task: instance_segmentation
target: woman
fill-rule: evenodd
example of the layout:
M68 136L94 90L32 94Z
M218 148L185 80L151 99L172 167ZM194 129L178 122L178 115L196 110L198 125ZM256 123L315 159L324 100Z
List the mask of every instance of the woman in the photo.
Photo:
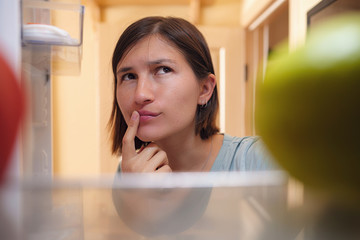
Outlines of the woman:
M264 147L257 137L236 138L225 134L220 134L215 122L218 105L216 78L208 46L204 38L195 26L183 19L168 17L146 17L130 25L121 36L117 43L113 54L112 65L115 82L113 107L110 122L113 143L112 148L114 154L122 154L122 160L118 170L123 172L222 171L263 170L271 168Z

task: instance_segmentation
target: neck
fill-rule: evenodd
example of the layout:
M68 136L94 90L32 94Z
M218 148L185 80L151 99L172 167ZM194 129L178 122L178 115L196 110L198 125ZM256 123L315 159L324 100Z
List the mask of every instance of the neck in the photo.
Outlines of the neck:
M211 138L205 140L201 139L200 135L194 135L188 136L178 136L171 139L165 139L159 142L156 142L157 145L167 153L167 155L171 169L175 172L184 172L199 171L203 171L205 166L209 159L211 154L212 144Z

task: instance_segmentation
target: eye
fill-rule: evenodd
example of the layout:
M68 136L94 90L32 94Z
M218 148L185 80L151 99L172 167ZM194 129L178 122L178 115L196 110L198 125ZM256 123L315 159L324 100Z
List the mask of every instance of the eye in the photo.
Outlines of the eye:
M160 75L164 74L174 71L170 68L165 66L161 66L161 67L156 68L156 73L154 73Z
M132 73L127 73L121 76L121 81L127 81L136 79L136 75Z

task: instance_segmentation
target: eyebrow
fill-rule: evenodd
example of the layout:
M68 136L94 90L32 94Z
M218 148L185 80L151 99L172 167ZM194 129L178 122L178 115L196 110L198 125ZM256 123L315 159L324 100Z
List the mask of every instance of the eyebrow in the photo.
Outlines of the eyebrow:
M129 71L134 68L130 67L122 67L124 68L120 68L117 72L117 74Z
M153 61L149 61L148 64L148 65L152 65L161 64L165 62L174 63L175 63L175 61L171 59L165 58L163 59L158 59ZM133 69L133 67L124 67L120 68L117 72L117 74L129 71Z

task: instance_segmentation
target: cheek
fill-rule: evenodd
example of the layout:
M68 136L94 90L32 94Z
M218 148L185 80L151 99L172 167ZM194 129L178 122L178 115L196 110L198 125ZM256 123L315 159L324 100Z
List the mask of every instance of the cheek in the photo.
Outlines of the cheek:
M199 94L199 87L197 83L198 82L192 82L191 84L187 84L187 86L183 89L182 100L185 104L186 102L187 107L196 108L198 102Z
M186 113L186 115L191 116L195 114L197 106L198 92L196 89L196 86L191 86L193 87L182 89L177 89L170 94L170 99L174 100L168 102L173 104L173 106L172 107L177 109L177 113L182 116L184 117Z
M130 101L129 96L126 95L126 90L125 92L120 89L117 89L116 95L117 103L120 109L120 110L124 117L126 122L128 122L129 117L130 119L129 113L128 115Z

